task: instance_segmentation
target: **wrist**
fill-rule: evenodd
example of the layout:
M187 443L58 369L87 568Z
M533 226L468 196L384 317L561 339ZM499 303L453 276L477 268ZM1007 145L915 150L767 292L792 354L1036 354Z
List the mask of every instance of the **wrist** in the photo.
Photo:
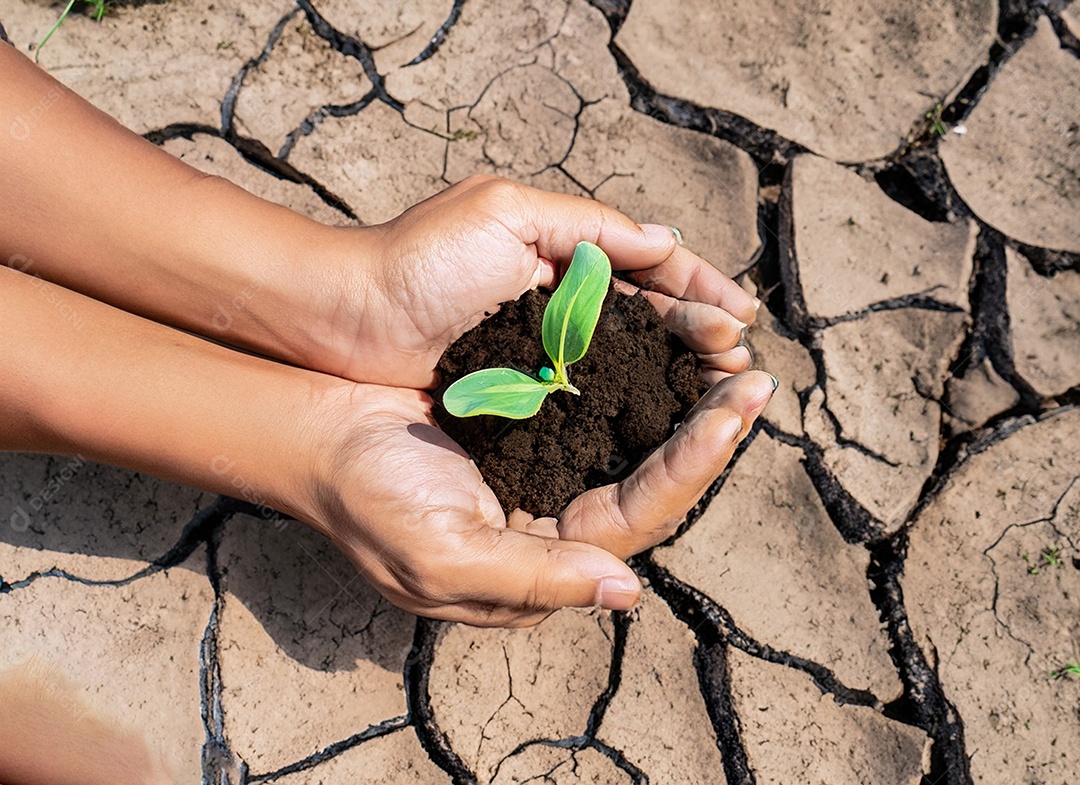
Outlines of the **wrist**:
M200 243L196 266L212 284L204 290L198 328L201 334L306 368L348 378L363 361L365 327L379 309L375 293L376 229L326 226L277 205L253 197L232 184L217 179L204 185L209 190L224 189L236 206L217 213L242 217L212 236L229 238ZM229 249L224 260L219 252L222 247ZM216 221L208 216L207 223L212 227Z
M339 233L345 230L327 226L252 195L228 181L217 177L202 177L193 182L189 201L202 205L182 250L183 261L177 266L174 260L165 261L168 268L182 268L184 278L198 289L190 300L192 324L184 325L210 338L300 365L307 365L307 360L326 339L325 314L332 305L326 296L349 284L349 271L333 259Z
M0 314L0 331L7 339L0 348L7 384L0 386L0 403L8 414L0 424L0 448L73 455L136 470L247 500L309 520L313 519L312 490L323 436L331 426L321 423L324 412L338 411L336 389L348 385L340 379L245 355L176 331L20 273L0 268L0 288L6 306ZM58 310L78 318L57 319Z

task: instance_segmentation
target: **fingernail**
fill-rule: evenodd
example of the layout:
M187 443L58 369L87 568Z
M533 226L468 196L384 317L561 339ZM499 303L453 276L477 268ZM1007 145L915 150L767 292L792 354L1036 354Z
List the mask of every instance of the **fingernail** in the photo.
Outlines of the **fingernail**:
M755 311L758 311L762 305L762 300L754 296L753 300Z
M640 583L635 576L609 576L601 579L598 591L598 604L605 608L612 610L623 610L633 607L639 598L641 589Z
M669 231L674 235L677 243L680 247L684 244L683 235L680 230L676 227L672 226L668 226Z
M773 391L775 392L778 387L779 383L777 378L771 374L769 374L773 387Z

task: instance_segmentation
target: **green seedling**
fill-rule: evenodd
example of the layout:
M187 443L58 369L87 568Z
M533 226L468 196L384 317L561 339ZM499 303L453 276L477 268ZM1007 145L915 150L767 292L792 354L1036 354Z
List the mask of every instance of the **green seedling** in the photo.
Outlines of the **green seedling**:
M1058 670L1051 671L1050 676L1054 679L1059 679L1067 675L1071 675L1080 676L1080 663L1069 663Z
M35 51L35 62L37 62L42 48L65 20L74 6L76 2L83 2L84 4L92 6L92 16L95 21L100 21L107 9L107 0L69 0L61 15L38 44Z
M930 131L937 134L943 138L947 135L948 130L942 118L943 108L943 103L937 103L933 109L925 114L925 119L930 121Z
M542 342L552 365L543 367L533 376L511 368L491 368L471 373L454 382L443 395L443 405L450 414L460 417L488 414L514 419L523 419L536 415L548 394L561 389L580 396L580 392L569 380L568 367L582 358L589 347L611 279L611 267L607 255L594 244L583 242L578 244L566 274L547 305L542 322Z
M1061 556L1061 549L1058 547L1046 547L1040 551L1037 563L1029 566L1027 572L1032 575L1038 575L1043 567L1056 567L1062 565ZM1030 564L1028 554L1024 553L1021 556L1022 560Z

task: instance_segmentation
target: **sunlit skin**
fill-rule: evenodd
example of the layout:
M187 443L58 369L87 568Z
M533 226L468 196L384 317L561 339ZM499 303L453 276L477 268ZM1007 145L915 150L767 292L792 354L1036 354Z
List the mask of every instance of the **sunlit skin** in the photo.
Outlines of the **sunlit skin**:
M759 305L744 290L679 244L666 226L641 225L601 203L529 188L489 176L470 177L378 227L327 227L195 170L138 137L70 92L9 46L0 45L0 128L20 127L19 139L0 145L0 367L0 449L82 456L229 495L240 478L248 494L327 535L378 590L408 612L480 625L531 626L562 606L632 607L642 587L623 559L665 539L722 469L774 392L774 379L749 368L750 354L738 341ZM431 415L436 363L449 345L491 311L534 287L555 285L582 239L600 245L627 279L623 291L641 286L671 328L702 358L704 377L715 384L672 437L623 482L585 492L555 518L537 519L519 510L507 516L467 455L438 429ZM0 778L8 785L77 781L85 785L128 782L109 767L109 744L89 746L72 770L58 774L39 763L56 758L48 732L30 735L0 726ZM45 716L42 727L63 727L65 717Z
M58 84L11 47L0 45L0 127L34 116L25 140L0 146L0 245L3 330L0 447L85 456L228 494L232 478L214 471L215 458L225 455L260 498L328 535L387 598L413 613L486 625L531 625L562 605L628 608L636 602L641 584L622 559L663 540L722 469L774 390L768 374L748 371L750 355L738 342L758 307L751 295L685 248L666 226L642 225L598 202L533 189L489 176L471 177L381 225L354 229L324 226L191 168L125 129ZM509 522L471 460L434 425L429 392L443 350L492 310L532 288L556 283L582 239L598 244L633 284L641 285L670 325L703 360L705 376L716 384L673 437L623 483L590 491L571 503L556 522L515 513ZM59 89L61 97L35 115L42 96ZM198 336L256 351L270 359L236 351Z

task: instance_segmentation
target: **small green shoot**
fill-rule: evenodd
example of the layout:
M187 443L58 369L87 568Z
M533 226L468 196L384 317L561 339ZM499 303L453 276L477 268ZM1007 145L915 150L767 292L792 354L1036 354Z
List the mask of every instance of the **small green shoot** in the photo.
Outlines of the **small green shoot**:
M582 358L590 345L611 278L611 267L607 255L593 243L578 243L569 269L547 305L542 322L542 343L552 364L541 368L536 377L508 368L485 369L471 373L453 383L443 395L443 405L452 416L464 417L486 414L515 419L525 419L537 413L549 393L562 389L577 395L581 392L569 381L568 367Z
M948 129L942 118L943 108L943 103L937 103L934 108L925 114L925 119L930 121L930 131L937 134L944 139L947 134Z
M1038 560L1035 564L1031 564L1027 553L1022 553L1021 558L1030 565L1027 570L1028 574L1033 575L1038 575L1043 567L1057 567L1062 565L1060 547L1046 547L1040 551Z
M1080 663L1073 662L1065 665L1060 669L1058 670L1051 671L1050 676L1056 680L1068 675L1080 676Z
M35 62L38 62L41 49L66 19L77 1L92 6L92 16L95 21L100 21L107 9L107 0L69 0L61 15L38 44L35 50Z

